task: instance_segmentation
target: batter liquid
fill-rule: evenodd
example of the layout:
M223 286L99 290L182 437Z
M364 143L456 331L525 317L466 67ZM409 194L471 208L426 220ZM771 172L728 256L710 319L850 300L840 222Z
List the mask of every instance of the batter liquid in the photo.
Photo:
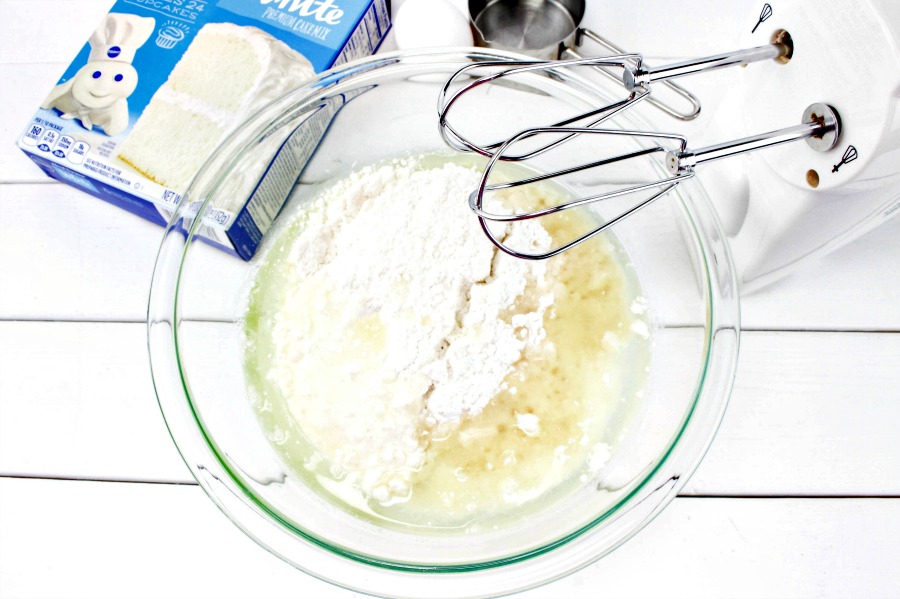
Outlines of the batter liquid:
M609 236L599 236L548 261L546 275L555 300L542 319L546 338L535 346L528 346L499 391L481 412L454 423L436 423L424 417L417 431L425 455L412 466L408 494L384 501L361 492L358 484L328 460L329 451L309 441L323 436L314 423L294 418L300 413L268 375L271 371L273 315L286 293L279 271L285 267L286 256L303 225L288 227L266 256L250 296L245 328L247 338L246 369L260 422L288 466L319 491L347 509L394 525L455 530L522 516L585 484L606 462L640 396L649 356L648 326L632 308L641 292L626 256ZM347 353L363 361L383 348L384 332L378 316L370 316L343 333ZM554 240L570 239L591 224L578 214L562 213L540 222ZM548 185L537 189L527 188L527 198L514 189L506 200L536 206L559 203L567 197L564 190ZM503 317L533 310L546 290L528 289ZM432 157L421 160L421 168L434 168L449 159ZM362 395L354 401L367 402Z

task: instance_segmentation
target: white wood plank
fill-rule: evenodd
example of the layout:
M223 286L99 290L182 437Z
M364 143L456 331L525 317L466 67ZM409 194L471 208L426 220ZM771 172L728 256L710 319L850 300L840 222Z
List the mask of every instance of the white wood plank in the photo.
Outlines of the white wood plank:
M900 479L888 473L900 472L900 442L896 434L896 422L900 421L900 374L895 364L900 353L900 335L861 333L759 333L745 333L735 389L725 420L706 458L683 492L698 495L900 495ZM174 450L158 410L149 374L143 324L0 322L0 474L58 477L192 482L192 478Z
M163 229L65 185L55 184L38 185L0 185L0 275L0 318L32 319L135 320L144 319L150 276ZM894 266L900 253L900 218L893 219L878 229L814 263L808 268L755 294L742 298L743 327L753 329L882 330L900 331L900 271ZM240 262L224 254L215 257L217 268L240 268ZM206 293L211 302L218 296L213 278Z
M68 186L59 184L0 185L0 295L0 319L109 320L142 321L146 319L147 301L152 273L164 228ZM224 282L236 280L233 271L245 270L246 262L201 243L196 243L196 252L204 254L205 271L191 276L203 280L190 287L190 306L201 306L204 317L232 317L235 298L222 290L234 288Z
M170 438L154 396L147 355L144 325L57 323L7 323L0 323L0 473L102 479L194 482Z
M614 553L576 575L519 597L589 599L601 596L622 597L749 598L772 597L896 597L900 591L900 579L896 574L896 564L900 558L900 545L896 533L900 520L900 499L861 500L821 499L704 499L676 498L653 523Z
M0 587L8 597L122 598L171 596L194 597L348 597L357 595L327 585L288 566L255 545L226 520L197 487L66 481L1 479L0 494ZM900 557L900 499L795 499L787 500L678 498L648 527L608 557L569 577L519 596L533 598L618 596L717 597L806 596L824 597L890 597L900 593L895 567Z
M4 597L108 598L203 597L344 597L348 594L297 571L267 553L231 524L197 486L160 485L12 479L0 479L0 588Z
M734 391L722 425L709 452L683 492L704 495L900 495L900 437L896 434L900 411L900 334L759 332L743 334Z
M0 185L0 291L0 318L29 319L141 320L145 318L150 279L163 228L68 186L60 184Z

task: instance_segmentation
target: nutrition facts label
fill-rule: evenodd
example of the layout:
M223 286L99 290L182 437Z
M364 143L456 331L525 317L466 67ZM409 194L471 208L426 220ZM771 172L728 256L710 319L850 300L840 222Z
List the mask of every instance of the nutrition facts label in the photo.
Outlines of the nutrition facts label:
M54 171L65 179L83 188L97 190L87 177L111 185L116 188L135 195L160 207L174 210L181 198L181 193L167 188L145 179L113 162L109 157L110 151L116 148L107 141L92 148L91 143L64 133L59 126L37 116L21 137L21 143L33 149L34 153L54 163ZM222 223L222 216L218 215L218 222Z
M41 119L36 119L21 138L23 144L34 147L40 152L61 160L65 160L73 165L82 165L90 149L90 145L84 141L76 140L71 136L63 135L49 123Z
M389 20L386 7L383 0L377 0L365 14L360 24L348 40L343 50L335 61L334 66L338 66L352 60L373 54L379 45L389 26Z

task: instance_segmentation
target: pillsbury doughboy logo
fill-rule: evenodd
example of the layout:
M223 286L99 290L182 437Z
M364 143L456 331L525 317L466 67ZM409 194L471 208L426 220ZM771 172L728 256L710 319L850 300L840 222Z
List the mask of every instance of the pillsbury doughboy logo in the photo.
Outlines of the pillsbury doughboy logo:
M107 136L115 136L125 131L129 124L129 116L127 98L135 91L138 81L138 73L131 64L136 52L149 38L155 27L155 19L126 13L109 13L91 36L88 43L91 49L87 63L70 78L54 87L41 106L45 110L58 110L61 118L67 120L78 119L86 130L90 131L99 126Z
M333 0L260 0L260 4L265 5L274 5L279 9L290 13L294 13L301 17L313 17L316 21L332 25L336 25L340 24L344 11L337 6Z

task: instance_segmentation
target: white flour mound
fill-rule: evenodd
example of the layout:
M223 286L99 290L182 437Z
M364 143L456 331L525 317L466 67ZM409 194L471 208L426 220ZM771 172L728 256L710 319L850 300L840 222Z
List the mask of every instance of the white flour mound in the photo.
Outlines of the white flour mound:
M467 205L468 193L478 185L479 173L452 163L424 169L414 161L399 161L384 166L363 168L329 189L304 214L305 222L292 243L283 279L284 301L274 318L274 353L269 378L281 389L292 415L316 448L335 466L337 476L348 478L368 496L383 503L408 496L411 473L422 465L424 458L423 430L431 426L449 424L480 413L498 391L527 346L537 347L544 338L543 317L554 298L545 281L545 262L517 260L501 253L487 240ZM546 250L551 238L535 219L514 224L505 232ZM516 310L516 303L527 293L532 310Z

